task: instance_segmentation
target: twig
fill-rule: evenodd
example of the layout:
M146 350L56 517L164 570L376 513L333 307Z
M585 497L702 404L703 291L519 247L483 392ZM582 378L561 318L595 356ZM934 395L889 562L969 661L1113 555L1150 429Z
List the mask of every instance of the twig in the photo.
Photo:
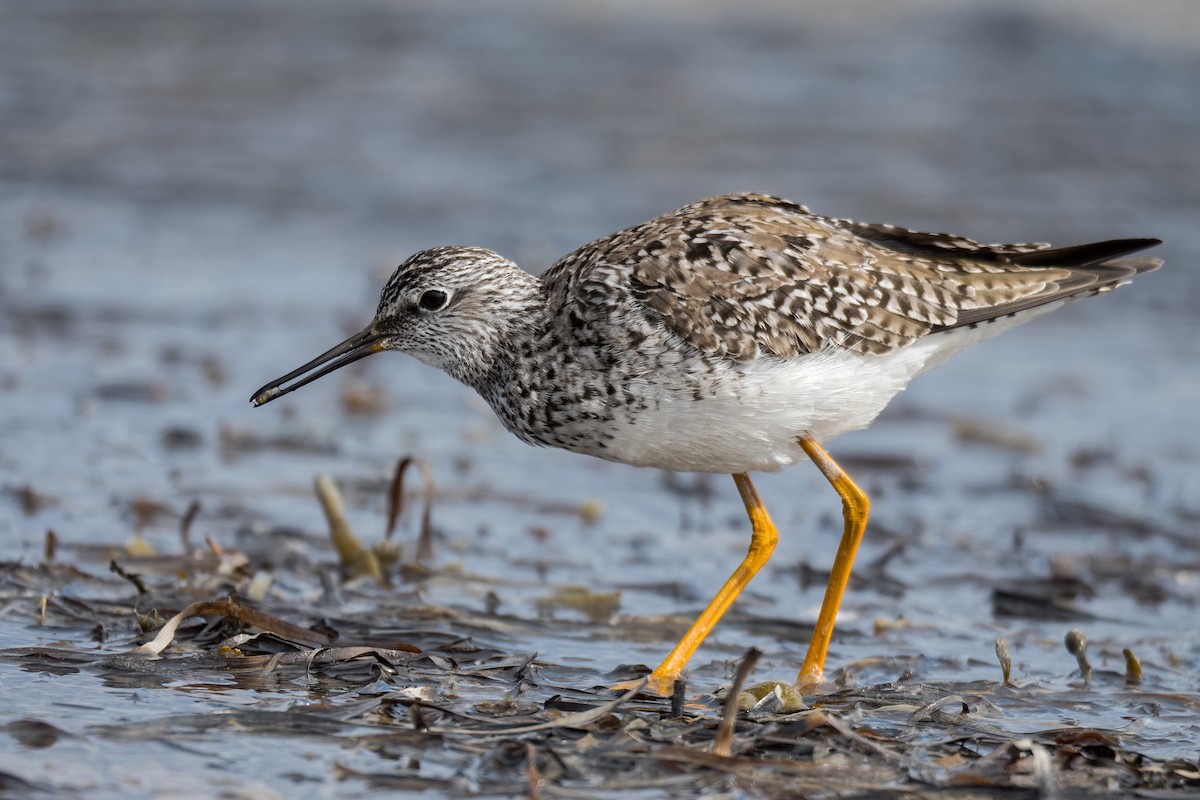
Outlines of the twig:
M404 475L410 465L415 464L421 474L423 498L423 505L417 545L416 559L417 563L423 565L431 561L433 556L431 522L431 514L435 491L432 469L424 458L417 457L405 457L398 462L389 490L388 501L387 526L385 532L385 539L390 541L402 511L404 500L403 483Z
M527 764L526 771L526 777L530 787L530 796L531 800L540 800L545 782L540 773L537 766L536 750L531 742L525 742L525 748L526 760Z
M383 571L374 553L364 546L353 532L345 518L341 497L331 477L322 472L315 478L315 490L319 501L326 516L330 531L330 539L337 553L346 577L353 578L365 575L377 581L383 582Z
M738 701L745 681L763 652L757 648L751 647L746 653L741 662L725 702L722 719L712 745L712 751L715 755L728 757L732 755L732 744L737 718L739 705Z
M607 715L621 705L635 697L647 684L648 680L644 679L628 691L609 702L585 711L569 714L547 722L524 726L495 729L430 728L428 732L447 735L499 735L508 736L561 728L581 728Z
M136 573L126 572L115 559L110 561L109 570L133 584L138 591L139 597L145 595L148 591L140 575Z
M997 637L995 643L995 651L1002 670L1003 685L1008 686L1012 686L1011 675L1012 662L1008 642L1004 637Z
M181 519L180 528L180 535L183 548L185 552L191 551L190 538L190 533L191 525L201 509L200 502L194 498L187 508Z
M244 624L271 631L287 639L320 645L327 645L331 637L293 624L268 614L238 604L231 600L218 601L204 601L191 604L167 621L153 640L129 651L134 654L159 655L171 642L179 625L186 619L193 616L223 616L236 619Z
M1084 683L1090 683L1092 678L1092 669L1086 654L1088 643L1087 637L1081 630L1073 629L1066 634L1065 645L1068 652L1076 657Z

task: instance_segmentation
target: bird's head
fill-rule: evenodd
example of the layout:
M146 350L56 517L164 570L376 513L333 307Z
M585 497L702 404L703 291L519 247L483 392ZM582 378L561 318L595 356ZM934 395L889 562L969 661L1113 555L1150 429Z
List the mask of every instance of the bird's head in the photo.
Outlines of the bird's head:
M532 326L542 304L540 281L501 256L483 248L451 246L434 248L416 253L397 268L385 286L373 321L363 330L294 371L261 388L250 400L255 407L289 393L343 366L380 351L395 350L409 353L423 362L442 369L468 385L479 386L501 348L509 344L512 336Z

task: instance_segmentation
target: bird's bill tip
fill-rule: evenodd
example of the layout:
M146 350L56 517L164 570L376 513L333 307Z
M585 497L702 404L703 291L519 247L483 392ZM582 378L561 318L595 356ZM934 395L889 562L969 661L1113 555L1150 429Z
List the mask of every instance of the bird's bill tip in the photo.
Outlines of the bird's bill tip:
M263 405L281 394L281 390L277 388L272 388L265 390L260 390L260 392L251 398L250 402L253 407L257 407Z
M385 349L382 337L368 328L332 348L316 358L293 371L260 388L252 395L250 402L253 407L258 407L308 384L327 374L356 361Z

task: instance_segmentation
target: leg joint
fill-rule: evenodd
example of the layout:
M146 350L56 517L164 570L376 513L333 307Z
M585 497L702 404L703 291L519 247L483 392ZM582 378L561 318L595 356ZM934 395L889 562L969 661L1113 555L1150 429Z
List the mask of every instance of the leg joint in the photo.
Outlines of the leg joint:
M855 484L847 478L845 484L837 487L845 506L857 516L865 517L870 511L870 500L867 494Z

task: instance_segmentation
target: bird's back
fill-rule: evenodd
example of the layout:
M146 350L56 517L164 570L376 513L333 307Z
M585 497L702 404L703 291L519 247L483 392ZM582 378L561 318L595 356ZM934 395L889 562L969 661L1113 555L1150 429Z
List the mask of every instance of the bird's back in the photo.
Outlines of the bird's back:
M764 354L786 359L833 347L867 355L883 355L933 333L978 324L1067 298L1108 290L1162 263L1152 259L1117 259L1158 243L1155 239L1124 239L1056 249L1044 244L981 244L962 237L822 217L788 201L763 195L745 194L710 198L601 238L563 257L543 276L553 309L578 305L580 314L603 314L615 293L623 296L655 323L705 354L744 363Z

